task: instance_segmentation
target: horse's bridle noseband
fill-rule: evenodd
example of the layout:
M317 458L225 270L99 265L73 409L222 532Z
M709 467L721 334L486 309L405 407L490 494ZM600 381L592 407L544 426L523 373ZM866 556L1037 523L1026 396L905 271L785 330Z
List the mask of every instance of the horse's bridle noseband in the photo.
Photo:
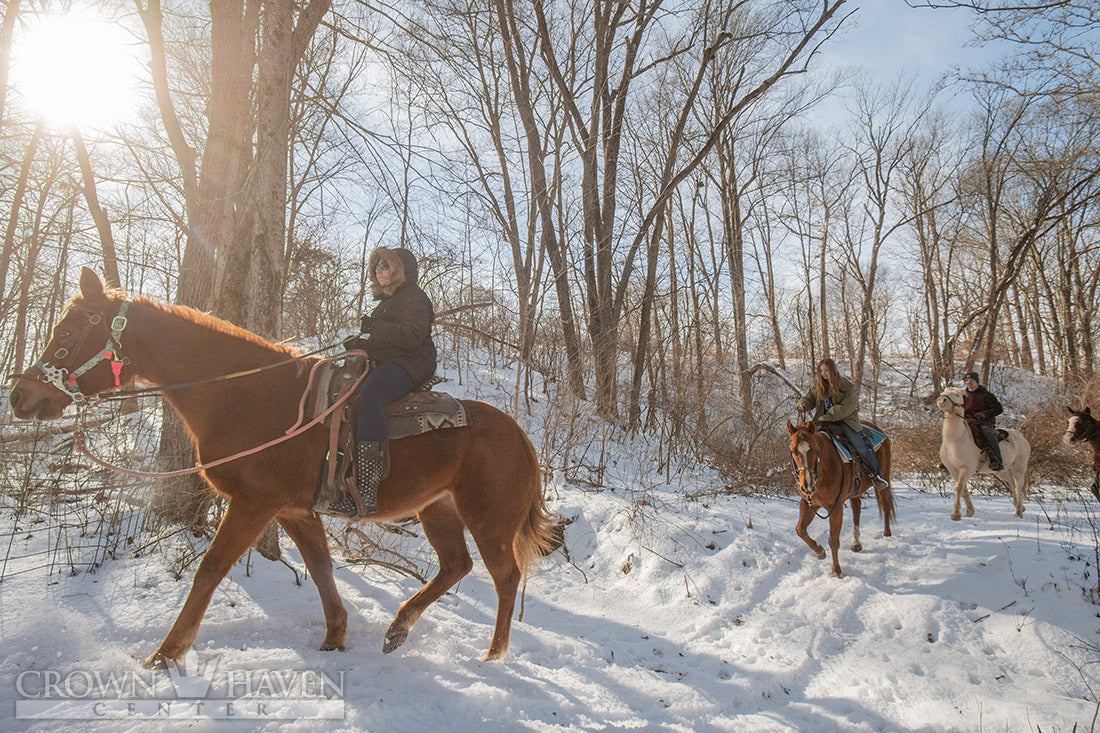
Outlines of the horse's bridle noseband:
M814 455L814 464L811 471L805 464L805 460L808 456L811 450L807 450L803 457L802 465L798 462L796 452L792 450L792 455L799 474L799 482L798 487L800 493L807 502L812 505L812 500L815 493L820 471L820 455L818 450L812 446L807 438L804 437L800 439L806 442L811 448Z
M952 395L945 392L942 396L946 398L952 407L951 411L953 415L960 418L965 417L965 407L963 402L956 403L952 397ZM961 416L954 411L957 409L962 409L963 413Z
M102 323L103 318L101 314L78 307L76 309L86 313L89 320L74 340L73 349L62 347L53 352L52 360L39 359L28 371L34 369L40 373L40 381L53 385L69 396L78 405L84 404L90 396L85 394L76 380L106 359L110 361L116 388L121 386L121 370L130 360L123 355L120 342L122 334L128 323L126 314L130 304L129 300L121 300L117 314L111 321L108 328L105 345L82 365L71 370L59 364L82 345L92 329Z

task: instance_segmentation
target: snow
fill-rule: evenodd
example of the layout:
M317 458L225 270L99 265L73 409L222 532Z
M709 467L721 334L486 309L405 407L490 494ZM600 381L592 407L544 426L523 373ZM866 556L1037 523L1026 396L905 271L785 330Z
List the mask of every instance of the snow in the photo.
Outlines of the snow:
M318 594L308 577L299 585L291 568L253 555L234 567L215 593L184 672L148 672L139 666L168 630L190 587L194 564L173 579L178 562L166 551L127 555L76 575L18 571L18 561L58 539L21 525L0 586L0 708L4 731L270 730L274 731L645 730L700 731L993 731L1094 729L1098 711L1100 644L1096 583L1097 506L1089 493L1051 485L1034 487L1024 518L1016 518L1006 491L975 489L976 516L953 523L945 487L901 477L894 481L899 519L887 539L873 501L864 504L861 553L850 551L850 514L846 513L838 580L793 532L799 507L793 496L717 494L721 479L705 467L680 468L667 486L656 468L649 439L620 437L607 445L609 474L601 490L553 477L545 485L551 511L574 520L566 529L566 550L546 557L528 577L521 620L514 620L509 654L504 661L480 662L492 634L496 602L491 580L475 554L475 570L424 613L404 645L390 655L381 654L382 637L401 603L419 589L420 581L379 566L350 565L337 555L337 583L350 616L346 652L319 652L325 629ZM112 693L97 682L112 675L137 687L135 695ZM484 397L493 389L468 377L450 391ZM280 716L242 720L257 699ZM285 560L302 576L305 567L292 544L284 539ZM14 717L45 707L65 720ZM817 519L809 531L826 546L827 522ZM116 720L95 719L96 701L115 712ZM179 535L173 540L181 551L200 542ZM538 444L537 414L529 426ZM239 719L223 719L229 704ZM199 698L209 705L192 715ZM7 516L0 532L14 531Z

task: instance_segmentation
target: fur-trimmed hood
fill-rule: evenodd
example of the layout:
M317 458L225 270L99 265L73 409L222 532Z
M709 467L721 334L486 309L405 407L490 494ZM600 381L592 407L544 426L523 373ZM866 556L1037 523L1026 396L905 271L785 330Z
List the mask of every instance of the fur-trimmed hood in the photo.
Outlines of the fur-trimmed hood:
M399 288L408 283L416 285L418 281L418 265L416 257L410 250L402 248L389 248L380 245L371 254L368 261L368 269L372 295L376 301L392 296ZM375 272L378 264L383 261L387 261L393 273L390 283L383 289L379 283Z

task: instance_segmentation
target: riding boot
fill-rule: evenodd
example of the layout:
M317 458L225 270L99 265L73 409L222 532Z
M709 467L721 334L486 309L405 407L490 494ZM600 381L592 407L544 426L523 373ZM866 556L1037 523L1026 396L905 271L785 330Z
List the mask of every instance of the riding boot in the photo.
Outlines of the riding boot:
M337 514L359 517L378 512L377 492L379 484L386 475L388 467L387 443L383 441L364 441L355 443L355 463L356 487L360 501L356 502L354 497L346 497L330 505L330 511Z

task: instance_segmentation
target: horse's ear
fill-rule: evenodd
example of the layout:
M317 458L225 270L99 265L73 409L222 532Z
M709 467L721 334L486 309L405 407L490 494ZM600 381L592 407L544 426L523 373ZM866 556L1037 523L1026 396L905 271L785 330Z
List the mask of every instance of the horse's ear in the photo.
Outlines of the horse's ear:
M82 269L79 281L80 291L86 302L93 303L102 302L106 300L104 292L104 287L103 283L96 272L85 265Z
M1090 407L1086 406L1083 411L1083 414L1091 417L1091 411Z
M789 435L793 435L796 432L794 427L790 421L789 418L786 422L786 427Z

